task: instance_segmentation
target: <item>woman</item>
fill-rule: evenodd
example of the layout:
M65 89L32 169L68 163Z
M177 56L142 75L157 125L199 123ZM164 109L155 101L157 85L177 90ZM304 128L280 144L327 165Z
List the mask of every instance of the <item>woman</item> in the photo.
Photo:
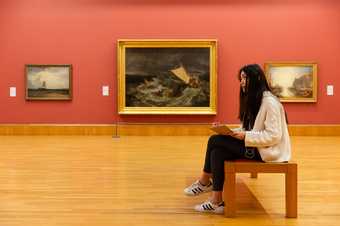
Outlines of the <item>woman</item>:
M224 160L249 159L267 162L284 162L290 160L291 154L291 150L285 112L279 100L271 93L263 71L258 64L253 64L242 67L239 72L240 88L240 100L239 117L242 123L242 127L224 135L212 135L209 139L206 153L205 162L202 174L198 180L184 190L185 195L195 196L212 190L212 195L209 200L199 205L195 206L195 210L202 212L210 212L219 214L223 214L224 204L222 198L223 185L224 181Z

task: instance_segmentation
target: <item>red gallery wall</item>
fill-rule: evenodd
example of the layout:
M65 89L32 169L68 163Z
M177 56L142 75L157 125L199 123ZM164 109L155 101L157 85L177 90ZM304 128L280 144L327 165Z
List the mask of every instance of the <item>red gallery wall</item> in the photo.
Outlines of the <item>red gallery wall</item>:
M237 72L241 65L255 62L261 64L267 61L314 61L318 63L318 103L285 103L289 115L290 123L303 124L340 124L340 101L338 100L340 87L340 1L332 0L157 0L0 0L0 123L103 123L128 122L189 122L196 123L218 121L237 124L238 92ZM218 114L214 116L121 116L117 115L116 98L116 40L122 38L214 38L218 39ZM24 72L24 64L73 64L73 92L74 96L72 101L25 101ZM110 85L110 97L101 96L101 85ZM334 96L326 96L326 84L334 84ZM12 85L17 87L17 97L9 97L9 89Z

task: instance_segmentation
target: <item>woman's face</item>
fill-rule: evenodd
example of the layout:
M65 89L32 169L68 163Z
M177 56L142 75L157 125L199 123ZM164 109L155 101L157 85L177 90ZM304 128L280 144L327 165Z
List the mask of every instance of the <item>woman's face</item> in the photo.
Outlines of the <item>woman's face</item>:
M246 74L242 71L241 70L240 79L240 85L242 89L243 92L245 92L246 88Z

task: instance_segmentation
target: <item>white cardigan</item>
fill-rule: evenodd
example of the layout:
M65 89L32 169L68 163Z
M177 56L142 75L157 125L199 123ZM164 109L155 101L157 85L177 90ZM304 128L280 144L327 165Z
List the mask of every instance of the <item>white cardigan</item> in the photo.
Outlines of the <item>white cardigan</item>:
M257 147L261 156L262 160L266 162L280 162L289 161L291 157L291 147L289 135L283 107L279 100L270 92L266 91L263 94L263 99L252 130L250 131L246 131L245 138L245 147Z

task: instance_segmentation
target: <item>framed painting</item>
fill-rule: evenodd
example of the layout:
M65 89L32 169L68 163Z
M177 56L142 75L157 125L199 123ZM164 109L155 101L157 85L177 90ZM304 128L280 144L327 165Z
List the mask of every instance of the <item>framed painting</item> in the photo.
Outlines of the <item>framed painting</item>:
M217 40L128 40L118 40L118 63L117 67L118 71L118 114L194 114L209 115L216 114L217 90L217 64L216 60L217 54Z
M72 65L25 65L26 87L26 100L72 100Z
M315 63L284 62L279 63L275 62L276 63L271 62L269 63L265 63L265 72L270 86L274 94L279 97L282 102L317 102L317 64Z

